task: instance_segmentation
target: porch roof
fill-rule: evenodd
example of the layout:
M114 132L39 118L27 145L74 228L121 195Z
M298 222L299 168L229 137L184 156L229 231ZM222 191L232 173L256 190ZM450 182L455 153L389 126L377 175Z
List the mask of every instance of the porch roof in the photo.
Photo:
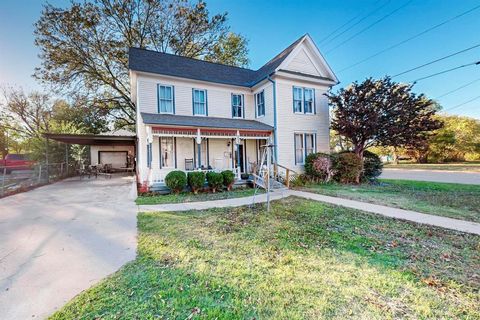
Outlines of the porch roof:
M136 141L136 136L118 135L110 135L100 134L96 135L90 134L66 134L44 133L44 137L61 142L69 144L90 145L107 145L130 146L134 146Z
M273 127L258 121L252 120L221 118L215 117L183 116L179 115L163 114L141 113L144 124L173 126L203 128L211 128L232 129L245 130L268 131L273 131Z

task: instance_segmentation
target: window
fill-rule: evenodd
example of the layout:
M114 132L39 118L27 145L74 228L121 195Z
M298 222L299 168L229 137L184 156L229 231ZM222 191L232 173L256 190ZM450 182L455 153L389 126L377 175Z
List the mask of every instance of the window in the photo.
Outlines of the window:
M295 164L303 164L304 162L304 145L303 134L295 134Z
M207 108L207 94L206 90L193 89L193 115L208 115Z
M314 91L315 90L311 89L304 88L304 112L307 113L313 113L314 109Z
M315 113L315 108L314 89L308 88L293 87L293 113L300 113L311 114Z
M301 133L297 133L294 135L295 157L295 164L304 164L305 157L310 154L316 152L315 141L315 134L307 133L303 134Z
M232 94L232 117L235 118L244 118L244 116L243 95L237 94Z
M198 168L207 168L208 166L208 144L207 139L202 139L202 141L200 145L200 163L198 163L199 159L198 158L198 145L194 140L194 159L195 167Z
M265 104L264 95L264 91L261 91L255 95L256 109L256 116L258 117L265 116Z
M307 156L312 153L314 153L314 135L312 134L305 134L305 156Z
M160 167L163 168L174 168L175 166L175 142L173 137L160 137L159 139L160 151Z
M173 88L172 86L158 85L157 92L158 90L158 112L161 113L174 113L174 95Z
M302 108L303 92L302 88L294 87L293 90L293 111L296 113L300 113L302 112Z

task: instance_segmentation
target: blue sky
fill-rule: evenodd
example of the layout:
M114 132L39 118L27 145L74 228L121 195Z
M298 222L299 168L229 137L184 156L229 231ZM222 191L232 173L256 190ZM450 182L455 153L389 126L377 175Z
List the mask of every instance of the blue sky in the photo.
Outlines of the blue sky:
M474 0L368 0L308 1L232 1L208 0L207 4L212 13L227 11L232 30L240 33L249 39L251 67L255 70L307 31L312 37L341 81L340 86L371 76L376 77L395 74L480 43L480 8L443 26L348 70L341 70L377 52L412 36L426 29L451 18L480 4ZM33 43L33 24L39 16L42 0L2 0L0 4L0 84L19 85L27 89L40 88L30 76L39 62L37 56L38 52ZM464 68L419 82L415 86L416 92L422 92L434 99L451 90L480 78L480 65ZM424 76L465 64L480 60L480 47L394 79L409 82ZM439 99L443 107L447 109L480 96L480 80L456 92ZM357 15L363 16L376 9L376 12L347 32L330 42L320 42L333 31ZM448 112L454 114L468 115L480 119L480 98ZM339 44L396 9L405 6L384 19L379 23L333 50ZM68 1L60 0L49 0L53 5L64 5Z

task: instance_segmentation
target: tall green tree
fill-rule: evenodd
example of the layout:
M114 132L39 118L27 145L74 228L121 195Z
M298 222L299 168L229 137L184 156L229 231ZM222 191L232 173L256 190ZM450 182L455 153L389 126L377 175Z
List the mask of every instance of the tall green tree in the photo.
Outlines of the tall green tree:
M89 99L90 103L104 109L108 109L120 125L131 125L135 123L135 105L130 99L130 89L128 73L128 47L137 47L239 66L244 66L248 63L247 54L247 41L242 36L231 33L227 24L227 13L210 15L205 2L192 2L185 0L85 0L81 2L72 1L69 7L61 8L48 4L44 6L41 16L35 25L35 42L40 50L41 65L35 72L35 78L52 85L60 92L80 92Z
M437 116L444 124L443 128L437 130L436 135L429 140L427 153L430 160L438 162L451 161L480 160L480 120L462 116L447 115Z

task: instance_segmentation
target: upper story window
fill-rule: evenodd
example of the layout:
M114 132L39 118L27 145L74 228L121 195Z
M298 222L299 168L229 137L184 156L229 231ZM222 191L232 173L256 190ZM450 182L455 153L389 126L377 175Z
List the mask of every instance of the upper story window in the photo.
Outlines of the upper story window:
M293 87L293 113L300 113L311 114L315 113L315 108L314 89L309 88Z
M243 118L245 117L244 110L244 100L243 95L239 94L232 94L232 117L235 118Z
M158 85L157 89L158 93L158 112L161 113L174 113L174 91L173 86Z
M260 93L255 94L256 116L259 117L265 116L265 106L264 91L258 92Z
M301 113L302 111L303 94L303 90L302 88L294 87L293 90L293 111L296 113Z
M207 90L193 89L193 115L208 115L207 106Z

